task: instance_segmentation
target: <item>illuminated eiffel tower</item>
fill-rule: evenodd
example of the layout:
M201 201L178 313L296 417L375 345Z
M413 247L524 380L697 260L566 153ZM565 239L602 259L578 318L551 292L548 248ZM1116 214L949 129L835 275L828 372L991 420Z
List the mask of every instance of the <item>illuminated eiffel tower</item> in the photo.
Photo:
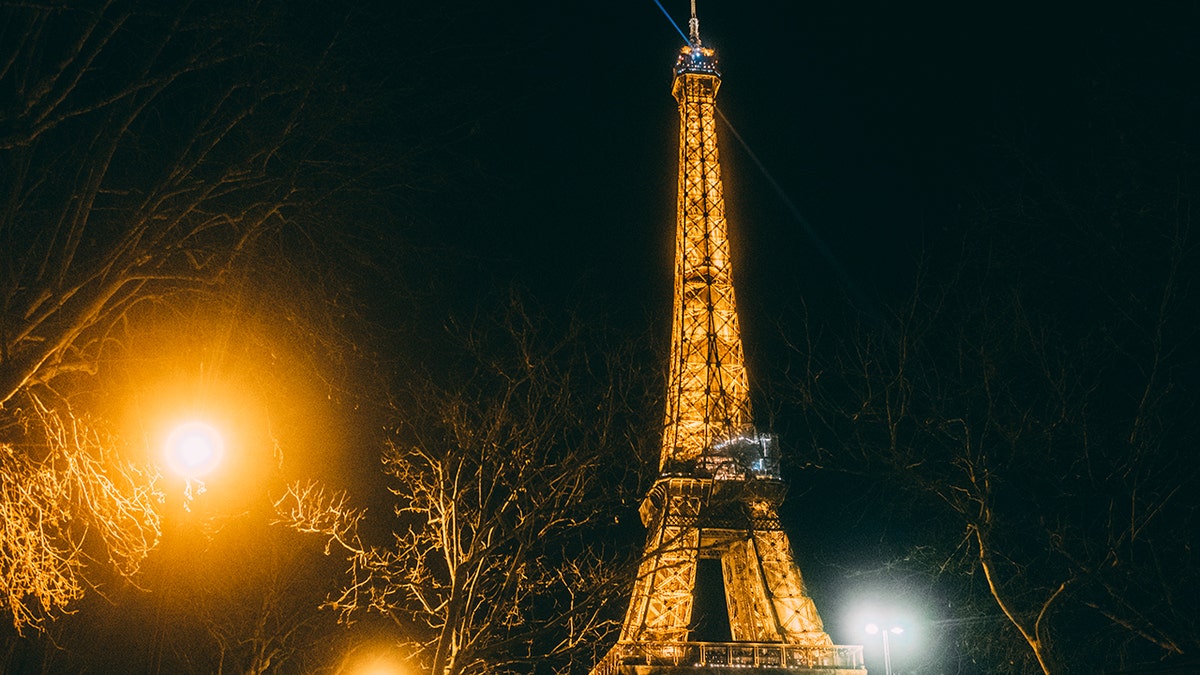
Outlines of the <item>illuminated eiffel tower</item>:
M786 490L780 476L776 437L756 432L752 422L747 379L736 310L715 126L715 99L721 80L713 50L702 46L693 0L689 43L683 47L675 65L672 91L680 111L680 152L671 361L659 477L639 509L650 536L617 645L592 669L592 675L675 673L699 669L720 672L725 668L770 673L819 673L831 675L865 675L861 647L834 646L805 588L777 512ZM723 598L728 623L720 641L698 641L696 597L705 592Z

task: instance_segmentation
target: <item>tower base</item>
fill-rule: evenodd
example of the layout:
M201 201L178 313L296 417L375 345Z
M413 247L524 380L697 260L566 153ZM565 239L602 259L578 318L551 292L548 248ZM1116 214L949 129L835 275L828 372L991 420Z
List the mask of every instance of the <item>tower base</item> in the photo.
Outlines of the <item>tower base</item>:
M867 675L861 646L805 646L774 643L746 643L671 642L667 643L626 642L616 644L606 657L592 669L590 675L680 675L701 670L708 675L749 675L748 671L754 675Z
M700 673L711 675L748 675L745 668L733 667L724 668L711 665L623 665L615 670L611 671L611 675L693 675ZM866 675L866 668L755 668L754 675Z

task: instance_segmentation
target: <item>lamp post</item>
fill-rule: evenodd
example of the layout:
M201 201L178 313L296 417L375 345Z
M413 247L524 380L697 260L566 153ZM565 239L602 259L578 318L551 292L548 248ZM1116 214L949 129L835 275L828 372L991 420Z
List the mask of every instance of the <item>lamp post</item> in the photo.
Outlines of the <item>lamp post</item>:
M889 634L901 634L904 630L899 626L893 626L886 628L874 623L870 623L865 626L866 632L870 634L882 633L885 670L885 675L892 675L889 638Z

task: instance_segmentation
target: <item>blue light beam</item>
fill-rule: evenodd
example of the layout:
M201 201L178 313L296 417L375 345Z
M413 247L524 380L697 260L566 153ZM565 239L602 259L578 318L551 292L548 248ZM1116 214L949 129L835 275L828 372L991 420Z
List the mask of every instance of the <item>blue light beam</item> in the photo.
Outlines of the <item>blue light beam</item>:
M686 45L690 45L690 41L687 36L680 28L660 2L660 0L654 0L654 2L662 12L667 19L680 35Z
M804 231L811 242L833 270L849 294L864 307L869 307L870 303L850 277L842 264L782 187L718 106L716 111L722 121L730 131L765 178L781 201Z

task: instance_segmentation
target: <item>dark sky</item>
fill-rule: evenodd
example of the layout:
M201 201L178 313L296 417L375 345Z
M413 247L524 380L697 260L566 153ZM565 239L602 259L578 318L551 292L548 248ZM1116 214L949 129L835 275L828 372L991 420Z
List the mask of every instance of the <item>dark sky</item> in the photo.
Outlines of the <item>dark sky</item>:
M717 103L770 176L763 173L727 127L722 127L722 155L743 312L779 313L783 297L873 296L908 281L915 255L955 228L984 196L1006 191L1017 155L1062 167L1098 138L1107 143L1127 117L1186 119L1185 99L1176 95L1197 62L1188 27L1196 25L1195 3L1150 10L1113 3L1012 3L977 9L957 3L700 1L701 37L717 50L725 80ZM669 93L670 68L682 39L652 0L612 3L497 3L465 15L446 36L471 52L435 75L465 92L469 131L452 150L478 171L462 183L472 196L439 205L437 236L509 268L535 290L608 295L620 311L657 312L669 298L668 258L674 218L675 104ZM663 3L678 22L686 22L687 1ZM803 222L829 249L822 255Z

